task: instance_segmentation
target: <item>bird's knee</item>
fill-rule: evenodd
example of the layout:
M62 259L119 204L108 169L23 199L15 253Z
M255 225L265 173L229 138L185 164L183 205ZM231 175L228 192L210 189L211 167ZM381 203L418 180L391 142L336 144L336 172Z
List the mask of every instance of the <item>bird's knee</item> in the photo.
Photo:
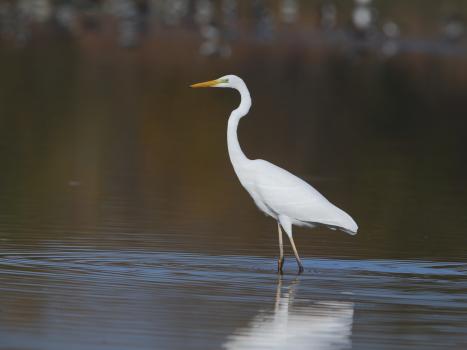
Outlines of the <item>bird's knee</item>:
M289 237L292 237L292 224L290 219L286 216L281 215L280 214L279 219L280 224Z

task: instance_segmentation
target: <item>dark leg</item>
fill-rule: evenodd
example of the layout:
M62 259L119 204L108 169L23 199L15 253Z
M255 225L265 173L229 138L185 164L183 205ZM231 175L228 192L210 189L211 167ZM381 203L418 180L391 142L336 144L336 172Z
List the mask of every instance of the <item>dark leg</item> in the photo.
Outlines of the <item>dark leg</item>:
M282 273L282 271L284 263L284 255L283 244L283 240L282 231L279 223L278 221L278 225L279 243L279 247L280 253L278 261L278 272Z
M299 256L293 239L291 235L289 237L293 250L297 263L299 267L299 273L301 273L305 270L304 269Z

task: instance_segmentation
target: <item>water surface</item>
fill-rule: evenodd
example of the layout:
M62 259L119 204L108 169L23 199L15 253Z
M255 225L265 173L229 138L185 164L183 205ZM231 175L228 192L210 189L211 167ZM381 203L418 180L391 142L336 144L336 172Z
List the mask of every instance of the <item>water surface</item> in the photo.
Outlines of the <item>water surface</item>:
M174 252L152 252L141 249L97 249L90 247L52 245L43 250L8 247L1 252L0 273L2 299L0 319L2 348L71 349L91 348L112 349L190 348L197 349L261 349L282 348L286 345L299 349L339 349L358 348L417 349L462 348L467 345L466 326L467 299L465 294L467 265L463 263L407 260L304 259L305 274L294 275L295 266L288 267L285 276L275 274L272 259L246 255L214 255Z

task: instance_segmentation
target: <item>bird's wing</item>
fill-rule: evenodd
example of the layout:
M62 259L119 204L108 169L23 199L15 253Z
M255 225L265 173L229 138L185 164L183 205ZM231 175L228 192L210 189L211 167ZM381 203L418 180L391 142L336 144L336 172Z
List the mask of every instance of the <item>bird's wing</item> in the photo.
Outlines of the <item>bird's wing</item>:
M273 164L263 160L253 160L254 174L254 183L255 189L260 197L269 208L279 215L284 215L294 220L306 223L319 223L332 226L338 226L350 231L356 231L356 225L352 218L343 211L332 204L322 195L310 185L301 179L287 171Z

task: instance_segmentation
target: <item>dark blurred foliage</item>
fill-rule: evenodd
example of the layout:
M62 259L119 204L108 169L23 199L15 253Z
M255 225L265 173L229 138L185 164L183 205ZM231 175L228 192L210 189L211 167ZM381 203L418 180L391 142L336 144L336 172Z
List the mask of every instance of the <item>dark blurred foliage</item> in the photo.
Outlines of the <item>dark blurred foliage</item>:
M79 40L87 33L92 33L102 39L107 35L123 47L133 47L149 41L156 41L167 36L167 32L197 34L200 54L230 57L237 42L248 41L272 45L285 40L298 42L302 45L324 45L357 46L379 50L383 55L392 56L401 51L427 51L445 54L450 51L454 54L465 53L465 14L467 6L463 0L433 1L427 0L400 1L370 0L338 1L326 0L256 0L248 1L226 0L11 0L1 0L0 5L0 28L3 41L13 41L18 45L26 45L29 41L64 34Z

